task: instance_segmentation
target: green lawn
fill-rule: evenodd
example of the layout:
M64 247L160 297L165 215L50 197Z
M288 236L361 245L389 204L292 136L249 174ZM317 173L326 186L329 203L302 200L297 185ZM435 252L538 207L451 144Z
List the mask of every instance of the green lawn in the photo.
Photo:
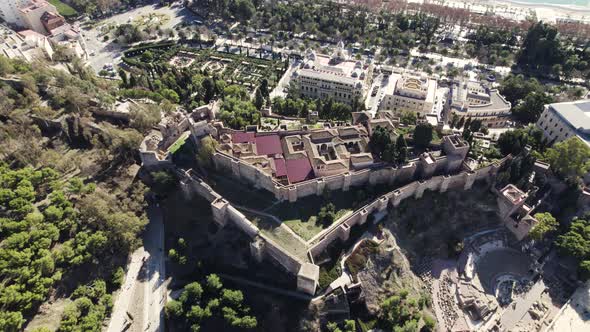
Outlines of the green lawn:
M340 191L334 191L329 193L328 197L315 196L310 196L300 199L295 203L290 203L286 201L280 203L271 208L267 212L274 215L282 221L301 237L306 240L310 240L314 236L329 226L316 223L318 213L322 207L331 202L335 205L336 213L335 221L347 213L354 211L371 200L392 189L385 186L378 186L379 187L352 188L348 192Z
M176 152L185 144L186 140L189 137L186 135L183 136L185 137L182 137L175 142L168 148L168 152L172 154L173 154Z
M260 229L261 232L269 238L281 246L295 256L300 258L305 261L308 261L307 254L307 250L304 244L289 232L269 218L257 215L242 210L241 212Z
M75 9L59 0L48 0L48 2L55 6L60 14L65 17L71 17L76 16L79 14L78 13Z

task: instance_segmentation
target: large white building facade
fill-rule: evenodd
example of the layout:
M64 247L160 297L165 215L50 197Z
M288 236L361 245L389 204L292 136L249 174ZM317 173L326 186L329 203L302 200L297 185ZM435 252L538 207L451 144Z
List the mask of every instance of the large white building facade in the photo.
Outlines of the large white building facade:
M396 112L405 111L412 111L423 115L430 114L434 107L437 84L436 80L430 78L424 75L420 75L409 73L405 73L400 77L396 75L389 76L389 80L396 80L385 87L385 92L379 106L379 110L392 110Z
M344 45L341 42L332 56L323 55L317 54L312 51L308 51L302 64L293 74L293 82L297 85L300 96L315 99L322 99L331 98L335 101L350 105L356 100L363 103L369 87L373 69L372 64L357 60L351 60L344 49Z
M28 0L0 0L0 18L10 25L15 25L23 27L26 25L21 16L19 9L24 6L31 2Z
M544 110L536 124L537 127L543 131L544 138L549 142L559 142L567 139L571 137L577 137L590 146L590 99L571 102L554 103L546 105Z
M454 82L450 87L448 104L450 108L450 114L475 120L479 120L484 125L490 128L499 128L507 126L511 111L511 103L505 100L503 96L497 90L485 86L479 82L471 81L466 82Z

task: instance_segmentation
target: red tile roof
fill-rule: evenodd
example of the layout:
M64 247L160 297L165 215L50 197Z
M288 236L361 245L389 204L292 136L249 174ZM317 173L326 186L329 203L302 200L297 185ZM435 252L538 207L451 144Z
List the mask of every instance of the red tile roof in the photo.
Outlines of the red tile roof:
M263 136L256 136L255 138L257 153L257 155L270 155L281 154L283 153L281 144L280 139L278 135L265 135Z
M251 132L234 132L236 133L232 133L232 142L235 143L254 143L255 141L255 134Z
M298 159L290 159L286 160L287 176L290 183L295 183L314 178L311 165L308 158L300 158Z
M287 175L287 169L285 160L282 158L276 158L274 159L275 167L275 173L276 177L281 177Z

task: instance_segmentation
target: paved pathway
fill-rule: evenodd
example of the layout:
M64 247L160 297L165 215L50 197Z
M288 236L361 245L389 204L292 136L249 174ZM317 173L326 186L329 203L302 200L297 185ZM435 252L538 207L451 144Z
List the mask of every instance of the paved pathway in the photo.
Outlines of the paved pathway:
M128 266L125 281L115 302L112 317L109 323L107 332L135 331L164 332L164 309L166 293L164 254L163 250L164 244L164 226L161 211L158 207L150 206L148 210L149 223L144 234L144 246L136 250L131 256L131 260Z
M132 320L128 315L129 306L133 295L135 285L142 265L147 257L147 254L142 246L131 255L131 260L127 268L128 268L124 283L115 301L112 315L107 331L118 332L124 330L126 326L131 324Z
M502 314L500 318L501 326L502 331L511 331L518 322L522 320L522 319L529 309L536 301L540 299L542 292L546 289L544 282L540 279L527 293L525 297L519 297L512 303L508 307Z

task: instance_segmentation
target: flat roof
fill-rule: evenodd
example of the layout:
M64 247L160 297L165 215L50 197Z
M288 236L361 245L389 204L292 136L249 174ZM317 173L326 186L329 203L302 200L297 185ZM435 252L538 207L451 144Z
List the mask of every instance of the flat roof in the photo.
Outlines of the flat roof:
M590 99L585 99L587 100L582 100L573 102L569 102L549 104L549 108L560 115L563 119L576 129L586 130L590 130Z

